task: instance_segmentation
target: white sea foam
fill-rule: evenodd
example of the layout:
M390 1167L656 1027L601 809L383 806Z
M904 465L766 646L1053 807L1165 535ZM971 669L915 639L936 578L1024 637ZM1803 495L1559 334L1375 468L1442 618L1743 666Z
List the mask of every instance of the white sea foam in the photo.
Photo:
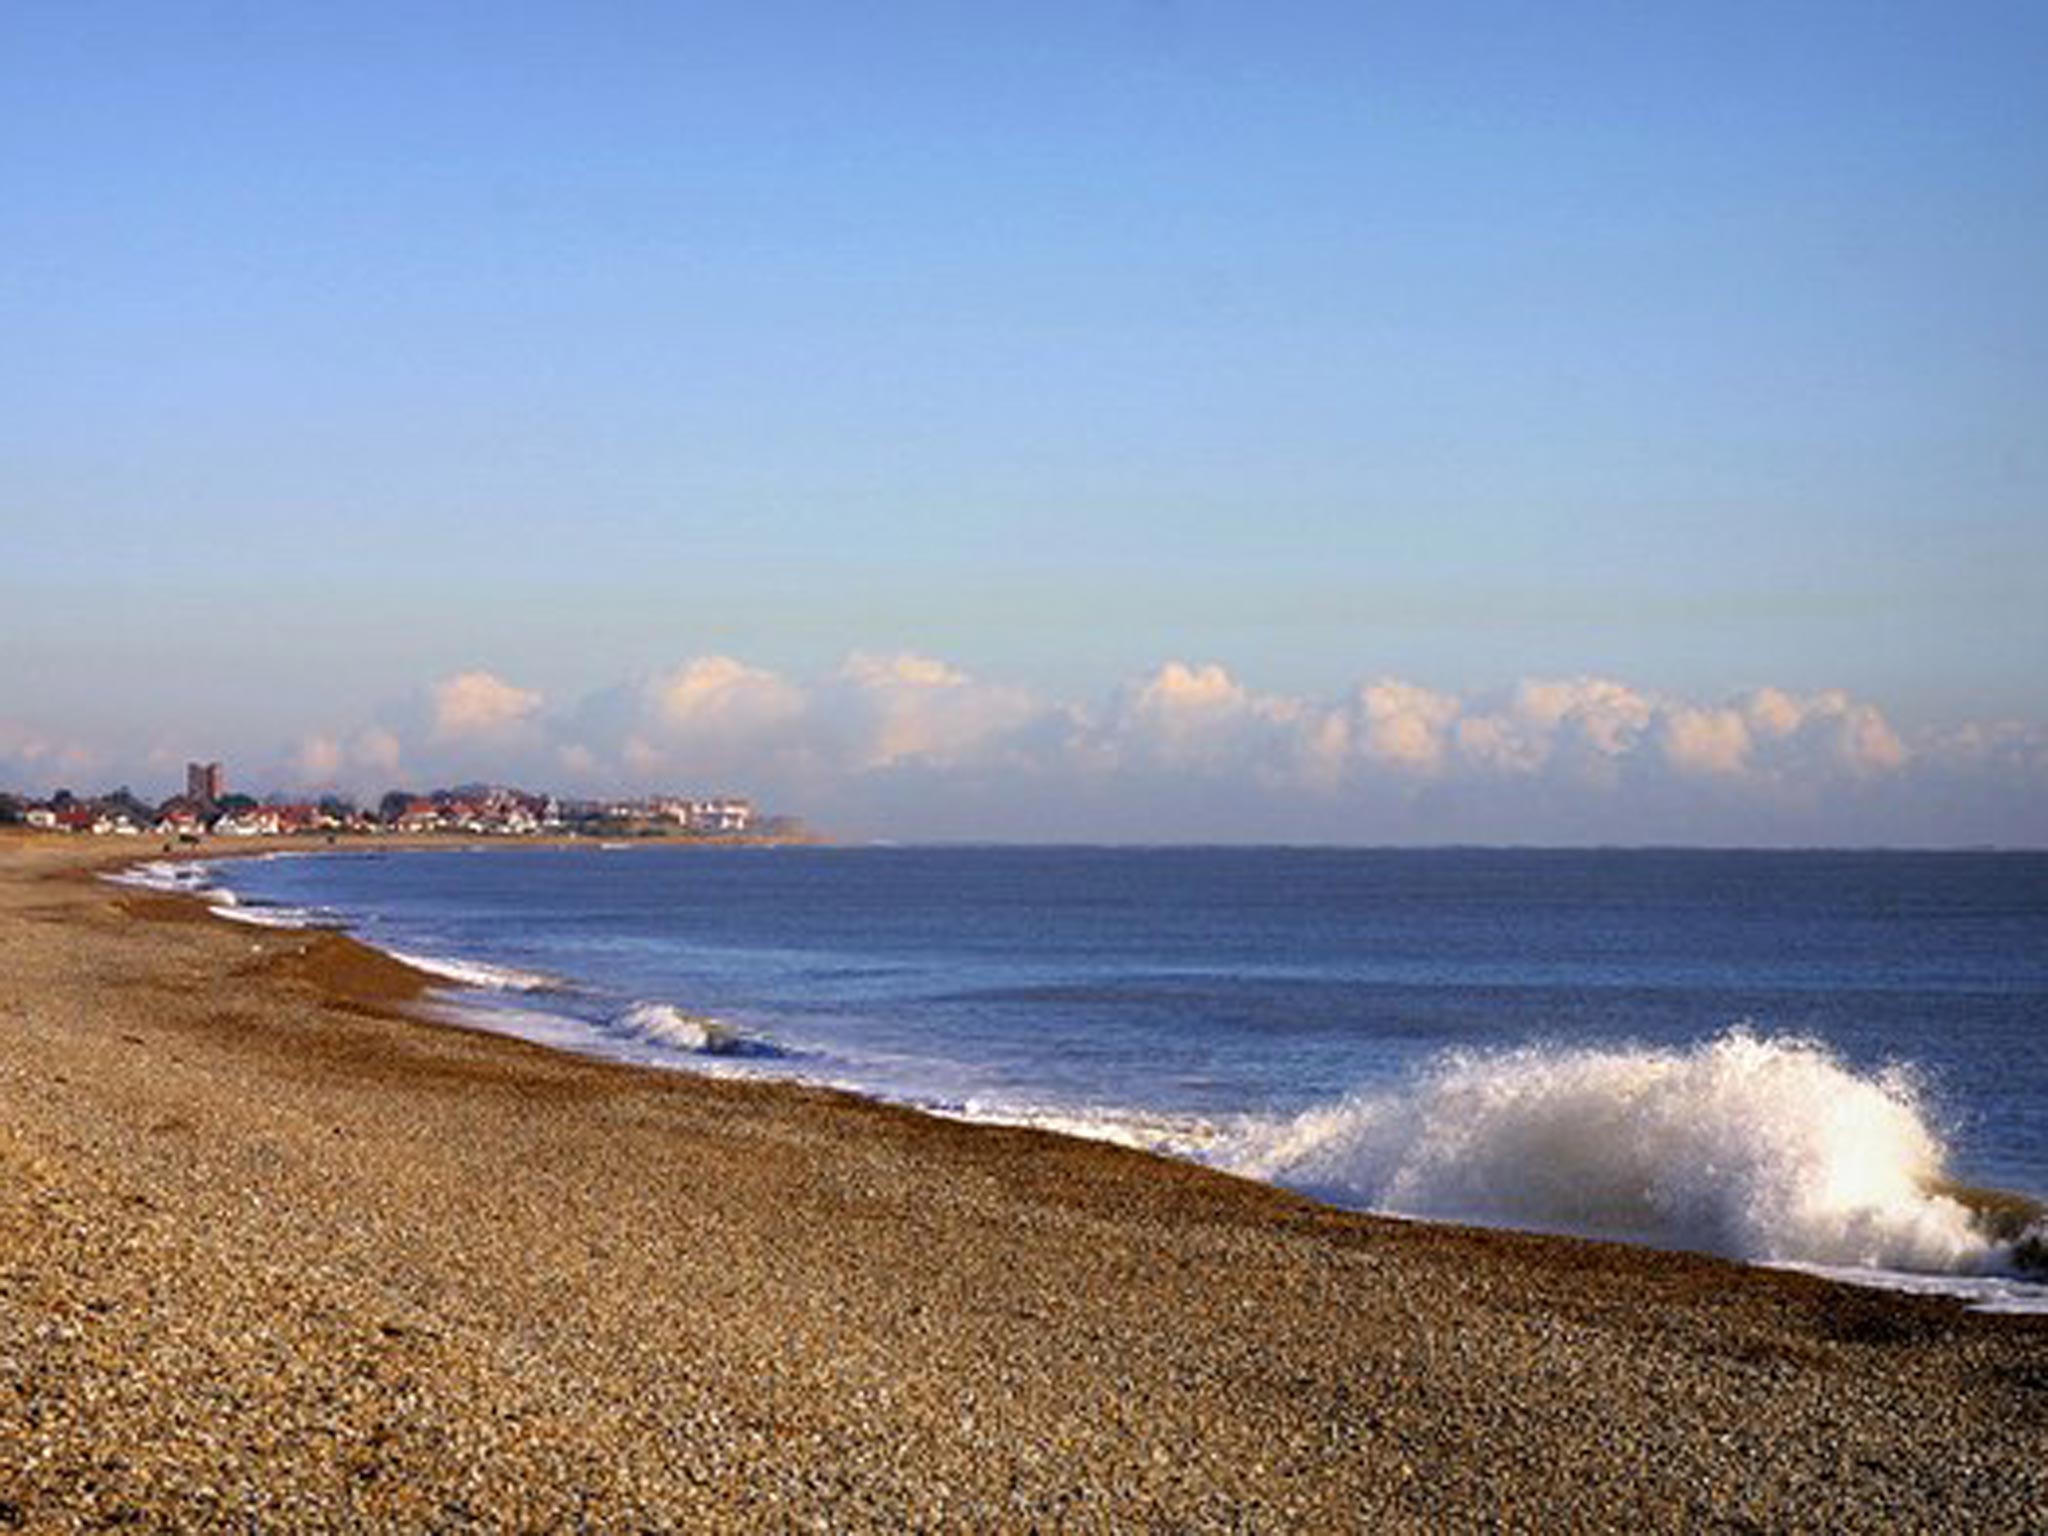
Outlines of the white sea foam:
M1859 1074L1813 1040L1765 1037L1737 1028L1689 1049L1540 1047L1442 1056L1398 1091L1371 1093L1250 1130L1222 1161L1236 1170L1354 1206L1405 1214L1582 1234L1699 1250L1757 1262L1963 1275L1995 1273L2012 1265L2012 1248L1990 1237L1965 1204L1938 1189L1946 1153L1910 1076L1898 1070Z
M671 1004L651 1001L637 1003L623 1011L612 1023L615 1030L634 1039L674 1050L704 1054L733 1054L743 1051L748 1044L746 1037L726 1023L709 1017L687 1013Z
M911 1100L912 1105L945 1118L984 1124L1036 1129L1081 1139L1098 1141L1188 1160L1207 1160L1227 1133L1215 1122L1196 1115L1179 1115L1095 1106L1053 1106L997 1100L972 1100L956 1105L932 1105Z
M604 1054L592 1050L590 1025L576 1016L499 1000L486 1003L440 997L420 1004L420 1011L430 1018L477 1031L510 1036L561 1051L583 1054Z
M2035 1315L2048 1314L2048 1284L2001 1275L1926 1275L1898 1271L1798 1263L1772 1266L1797 1271L1838 1282L1916 1295L1959 1298L1975 1311Z
M215 894L211 888L212 866L199 861L151 860L125 867L101 876L110 883L170 893Z
M166 893L188 895L204 900L215 916L252 926L290 930L335 926L334 918L317 910L283 904L244 901L231 888L213 883L217 868L208 861L151 860L102 876L111 883ZM295 855L265 854L263 860Z
M213 915L252 926L283 929L302 929L319 926L321 921L314 914L304 909L292 907L244 906L235 900L231 891L206 892Z
M554 977L478 961L389 950L393 958L415 969L468 988L487 991L528 992L559 990L562 984Z

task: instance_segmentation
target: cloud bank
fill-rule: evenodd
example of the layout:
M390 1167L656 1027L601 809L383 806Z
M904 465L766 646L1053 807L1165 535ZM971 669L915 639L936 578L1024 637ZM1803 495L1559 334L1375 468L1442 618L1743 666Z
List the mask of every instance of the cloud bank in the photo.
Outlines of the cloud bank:
M941 659L857 653L826 674L799 679L725 655L706 655L575 698L557 698L480 668L433 681L371 720L342 723L296 742L270 768L279 787L373 794L387 788L494 778L593 794L662 790L745 793L840 836L1011 840L2001 845L2048 846L2048 728L2011 720L1914 735L1898 729L1876 704L1836 689L1807 693L1766 685L1715 700L1676 697L1607 677L1528 678L1491 692L1458 695L1398 677L1370 677L1337 697L1260 691L1215 662L1171 661L1098 699L1066 701L974 675ZM87 750L0 724L0 781L31 783L61 769L83 778L99 762Z

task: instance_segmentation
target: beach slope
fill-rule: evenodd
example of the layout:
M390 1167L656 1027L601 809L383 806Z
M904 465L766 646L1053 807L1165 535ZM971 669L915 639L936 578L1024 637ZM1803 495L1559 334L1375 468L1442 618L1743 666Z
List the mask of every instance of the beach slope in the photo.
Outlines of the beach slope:
M2048 1525L2048 1318L1995 1316L1685 1255L1346 1215L1267 1187L1097 1144L931 1119L835 1095L605 1065L422 1020L427 978L337 935L230 925L191 902L92 879L110 849L84 840L0 835L0 1528L532 1528L1431 1528L1482 1525L1588 1528L2040 1529Z

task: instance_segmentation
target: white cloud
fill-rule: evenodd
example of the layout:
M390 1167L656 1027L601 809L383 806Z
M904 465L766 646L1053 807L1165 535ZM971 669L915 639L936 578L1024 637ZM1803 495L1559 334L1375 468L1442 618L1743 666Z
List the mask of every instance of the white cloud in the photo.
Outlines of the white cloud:
M1036 716L1041 708L1025 690L980 683L967 673L931 658L909 653L884 657L856 652L840 669L832 702L844 720L849 766L865 771L904 763L951 764L969 761Z
M1620 682L1600 677L1582 677L1566 680L1527 680L1516 687L1516 707L1527 719L1551 728L1606 757L1619 757L1632 750L1654 717L1656 704L1651 697Z
M729 657L712 655L694 660L649 681L642 690L649 723L681 740L710 736L729 738L758 734L797 717L805 710L803 691L772 672L748 666Z
M1461 710L1456 698L1396 679L1383 679L1360 690L1359 705L1363 720L1363 751L1367 756L1406 771L1426 773L1435 770L1443 760L1448 732Z
M1221 665L1211 663L1195 667L1176 661L1164 664L1137 692L1135 711L1167 723L1216 718L1241 711L1250 700L1247 693Z
M1684 707L1671 710L1664 718L1660 741L1666 759L1682 773L1727 776L1738 776L1746 770L1751 746L1750 732L1742 714L1733 708L1698 708Z
M435 736L445 740L498 733L527 722L538 712L544 700L540 694L513 685L486 671L476 670L454 675L435 685L431 693Z
M1252 696L1218 664L1192 666L1175 660L1164 665L1131 692L1126 707L1107 725L1113 758L1126 757L1185 763L1209 760L1241 744L1241 730L1254 717Z
M481 777L594 794L659 789L743 792L847 834L975 836L1573 841L2048 841L2048 727L1994 722L1909 738L1874 704L1841 690L1801 691L1772 685L1710 700L1661 695L1606 677L1529 678L1474 698L1387 676L1331 698L1258 689L1220 663L1171 660L1100 699L1054 699L919 653L856 653L818 677L798 678L719 654L684 659L670 669L546 709L540 694L479 670L441 680L362 728L317 729L280 755L277 781L363 793ZM0 727L0 779L25 787L104 776L88 754L19 727Z
M1505 706L1490 711L1462 713L1452 733L1461 760L1484 772L1502 777L1530 776L1549 771L1596 783L1612 783L1617 765L1634 751L1656 715L1657 703L1651 696L1610 679L1583 676L1565 679L1526 679L1515 685Z
M1881 776L1902 769L1910 755L1906 745L1879 709L1838 689L1803 695L1767 685L1750 691L1720 713L1739 717L1749 744L1742 766L1779 779L1810 779L1833 768L1857 777Z
M1774 687L1763 687L1752 692L1743 703L1744 714L1752 730L1762 738L1782 739L1794 734L1806 718L1808 707L1793 695Z
M1184 775L1213 784L1237 781L1266 790L1297 783L1331 784L1345 770L1349 739L1345 722L1299 698L1250 689L1217 663L1195 665L1173 660L1114 696L1104 709L1070 706L1059 715L1067 729L1052 735L1061 758L1052 767L1123 776L1148 773Z
M1856 701L1840 690L1830 690L1808 700L1801 730L1814 732L1839 764L1858 774L1879 774L1900 768L1906 761L1908 750L1880 711L1873 705Z
M1549 759L1553 746L1550 732L1532 728L1508 713L1465 716L1455 723L1454 737L1459 757L1484 770L1503 775L1526 775L1539 771Z
M1906 747L1891 725L1874 706L1859 706L1844 720L1843 752L1854 766L1873 773L1895 770L1905 765L1908 754Z

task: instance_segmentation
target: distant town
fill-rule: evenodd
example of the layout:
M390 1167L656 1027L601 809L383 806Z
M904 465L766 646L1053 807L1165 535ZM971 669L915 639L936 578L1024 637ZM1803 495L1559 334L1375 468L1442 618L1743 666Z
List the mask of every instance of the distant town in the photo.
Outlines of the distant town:
M499 785L468 784L421 793L394 788L369 807L341 794L287 801L230 792L221 762L189 763L184 793L153 804L124 788L86 798L61 789L44 799L0 792L0 823L59 833L172 839L195 843L203 839L290 835L449 835L521 837L588 836L596 837L791 838L804 836L802 824L788 817L762 817L746 797L661 795L632 798L579 799Z

